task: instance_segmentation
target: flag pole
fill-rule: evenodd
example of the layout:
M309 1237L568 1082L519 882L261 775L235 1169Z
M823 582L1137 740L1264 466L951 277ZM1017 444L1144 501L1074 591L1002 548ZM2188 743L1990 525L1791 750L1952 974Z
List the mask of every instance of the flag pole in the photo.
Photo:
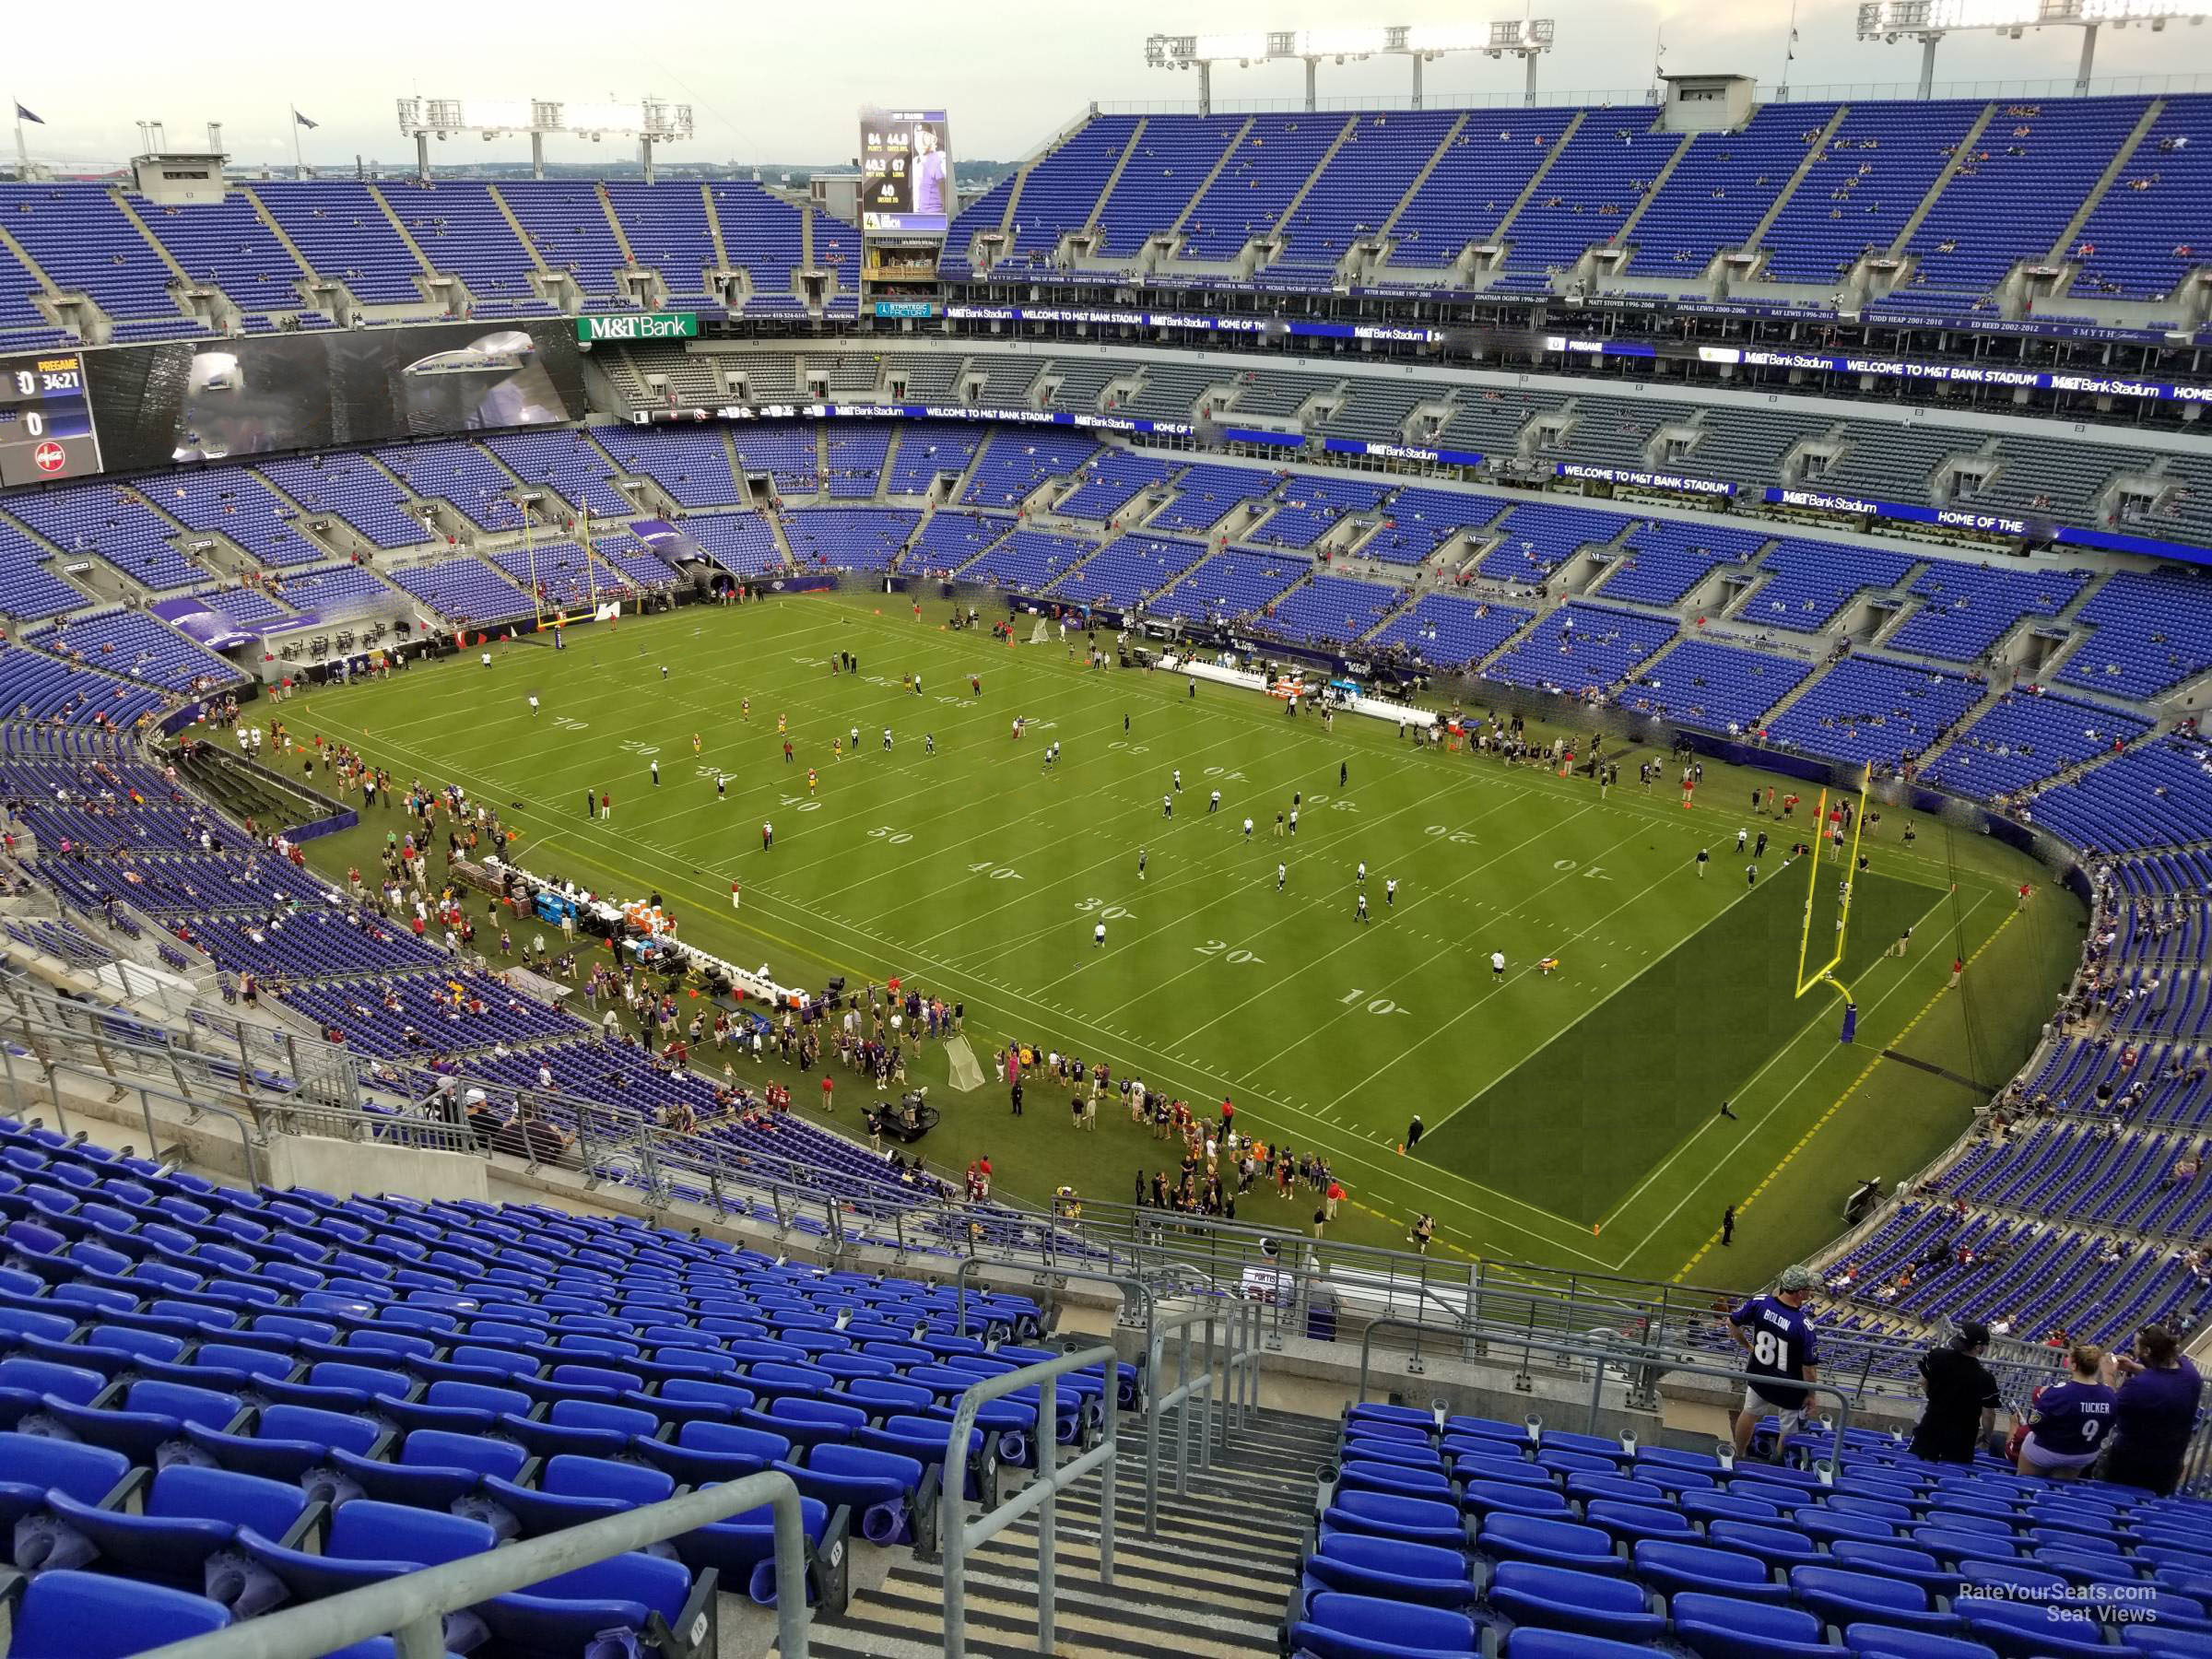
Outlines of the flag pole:
M296 105L288 106L291 117L291 125L295 147L296 177L303 181L307 176L304 161L300 135L301 127Z
M19 180L28 183L31 178L23 116L24 105L11 95L11 101L15 113L14 125Z

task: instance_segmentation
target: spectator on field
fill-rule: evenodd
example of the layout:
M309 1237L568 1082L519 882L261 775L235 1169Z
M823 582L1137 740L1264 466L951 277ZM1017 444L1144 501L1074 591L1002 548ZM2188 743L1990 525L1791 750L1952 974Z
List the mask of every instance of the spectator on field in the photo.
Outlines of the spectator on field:
M2175 1490L2203 1387L2195 1364L2182 1355L2177 1336L2163 1325L2149 1325L2137 1334L2132 1355L2116 1351L2105 1359L2104 1379L2117 1389L2112 1410L2114 1432L2103 1471L2104 1478L2169 1495Z
M1947 1347L1925 1353L1918 1362L1926 1406L1909 1445L1913 1455L1932 1461L1967 1465L1972 1462L1976 1445L1988 1439L2000 1401L1995 1380L1983 1361L1990 1338L1988 1328L1976 1320L1962 1323Z

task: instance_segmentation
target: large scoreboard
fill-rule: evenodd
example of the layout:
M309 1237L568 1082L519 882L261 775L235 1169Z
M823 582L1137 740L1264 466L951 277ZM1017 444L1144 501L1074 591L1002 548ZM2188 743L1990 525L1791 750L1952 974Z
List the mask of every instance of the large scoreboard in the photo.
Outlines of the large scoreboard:
M920 234L940 238L947 232L955 206L955 182L948 147L948 124L943 109L892 110L870 106L862 110L859 163L862 176L859 206L863 236Z
M0 356L0 488L86 476L103 470L81 356L76 351L54 351Z

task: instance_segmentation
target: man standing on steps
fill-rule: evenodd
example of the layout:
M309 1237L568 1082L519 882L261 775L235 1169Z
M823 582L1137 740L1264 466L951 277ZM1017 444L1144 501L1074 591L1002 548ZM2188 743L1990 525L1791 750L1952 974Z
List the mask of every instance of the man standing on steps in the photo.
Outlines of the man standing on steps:
M1782 1271L1775 1293L1751 1298L1724 1316L1729 1335L1747 1352L1746 1370L1752 1374L1733 1429L1736 1459L1743 1462L1761 1417L1771 1411L1779 1420L1772 1461L1781 1462L1788 1437L1805 1425L1808 1396L1806 1385L1818 1382L1818 1356L1815 1333L1803 1306L1814 1282L1808 1268L1794 1265Z

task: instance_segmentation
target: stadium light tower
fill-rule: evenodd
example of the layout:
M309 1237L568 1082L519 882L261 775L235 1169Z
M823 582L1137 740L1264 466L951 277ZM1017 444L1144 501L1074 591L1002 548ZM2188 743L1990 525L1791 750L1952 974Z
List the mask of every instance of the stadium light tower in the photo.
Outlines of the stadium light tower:
M1860 41L1918 41L1923 50L1919 96L1931 97L1936 46L1947 32L1985 30L2018 40L2024 29L2055 26L2078 28L2084 32L2075 87L2077 94L2088 91L2100 29L2108 24L2118 29L2136 23L2159 31L2177 19L2197 26L2212 16L2212 7L2198 0L1863 0L1858 8L1857 34Z
M641 103L575 103L537 100L507 100L406 97L396 100L400 130L416 142L418 177L426 182L429 179L429 140L479 133L487 143L500 136L525 133L531 140L533 177L544 178L544 138L548 135L571 135L597 142L607 136L640 140L641 170L648 183L654 180L653 146L657 143L690 139L694 135L692 105L667 103L648 94Z
M1305 70L1305 109L1317 109L1317 69L1324 58L1340 63L1378 55L1405 56L1412 65L1412 108L1423 107L1423 64L1447 53L1479 53L1494 59L1517 55L1526 64L1525 100L1534 103L1536 58L1553 47L1555 21L1525 18L1483 25L1349 27L1206 35L1152 35L1146 40L1145 54L1147 67L1199 71L1201 113L1211 113L1211 69L1216 63L1249 66L1253 61L1301 60Z

